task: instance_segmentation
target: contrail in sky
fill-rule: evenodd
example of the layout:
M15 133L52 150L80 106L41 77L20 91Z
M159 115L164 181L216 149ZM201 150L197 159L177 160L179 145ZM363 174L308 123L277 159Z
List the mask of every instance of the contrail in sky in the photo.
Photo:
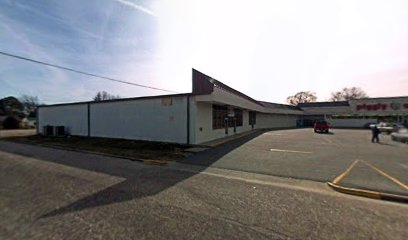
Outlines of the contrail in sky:
M114 0L117 2L130 7L145 13L151 15L151 16L155 16L154 12L153 12L150 10L144 7L133 2L132 2L125 0Z

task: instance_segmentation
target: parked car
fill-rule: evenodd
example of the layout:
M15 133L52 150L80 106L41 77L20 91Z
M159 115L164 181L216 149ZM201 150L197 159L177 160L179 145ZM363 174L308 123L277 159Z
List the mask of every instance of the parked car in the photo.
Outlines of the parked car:
M363 128L364 127L366 129L370 129L375 128L373 127L377 125L377 123L373 122L369 123L364 124Z
M408 143L408 129L406 128L402 128L398 130L398 131L391 134L391 139L395 141L398 141Z
M382 122L378 124L377 127L380 131L385 133L390 134L393 132L397 132L401 129L403 129L406 127L403 125L398 123Z
M322 120L320 121L316 121L314 124L314 132L323 132L328 133L329 131L329 127L330 127L328 122Z

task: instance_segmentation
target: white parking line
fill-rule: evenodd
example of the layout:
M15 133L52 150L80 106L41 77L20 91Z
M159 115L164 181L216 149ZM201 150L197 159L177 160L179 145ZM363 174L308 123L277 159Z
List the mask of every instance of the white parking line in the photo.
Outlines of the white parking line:
M408 165L404 164L400 164L402 167L408 169Z
M300 151L292 150L276 149L270 149L270 151L275 152L284 152L295 153L299 153L312 154L312 152Z

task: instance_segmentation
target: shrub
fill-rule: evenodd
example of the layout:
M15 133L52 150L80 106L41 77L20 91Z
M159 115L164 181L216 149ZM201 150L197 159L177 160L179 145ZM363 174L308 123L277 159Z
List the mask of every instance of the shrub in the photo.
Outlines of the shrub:
M12 116L8 116L3 122L3 128L6 129L17 129L19 128L19 124L20 122L17 118Z

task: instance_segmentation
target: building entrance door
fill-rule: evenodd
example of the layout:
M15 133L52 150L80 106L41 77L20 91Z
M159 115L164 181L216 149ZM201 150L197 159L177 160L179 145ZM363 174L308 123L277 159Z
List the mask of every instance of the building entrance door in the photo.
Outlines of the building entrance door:
M224 121L225 135L228 135L228 131L229 119L230 118L226 117L225 116Z
M229 133L229 128L233 128L233 133L236 133L237 127L236 129L237 125L237 122L236 117L228 116L229 117L225 117L224 121L225 133L227 136Z

